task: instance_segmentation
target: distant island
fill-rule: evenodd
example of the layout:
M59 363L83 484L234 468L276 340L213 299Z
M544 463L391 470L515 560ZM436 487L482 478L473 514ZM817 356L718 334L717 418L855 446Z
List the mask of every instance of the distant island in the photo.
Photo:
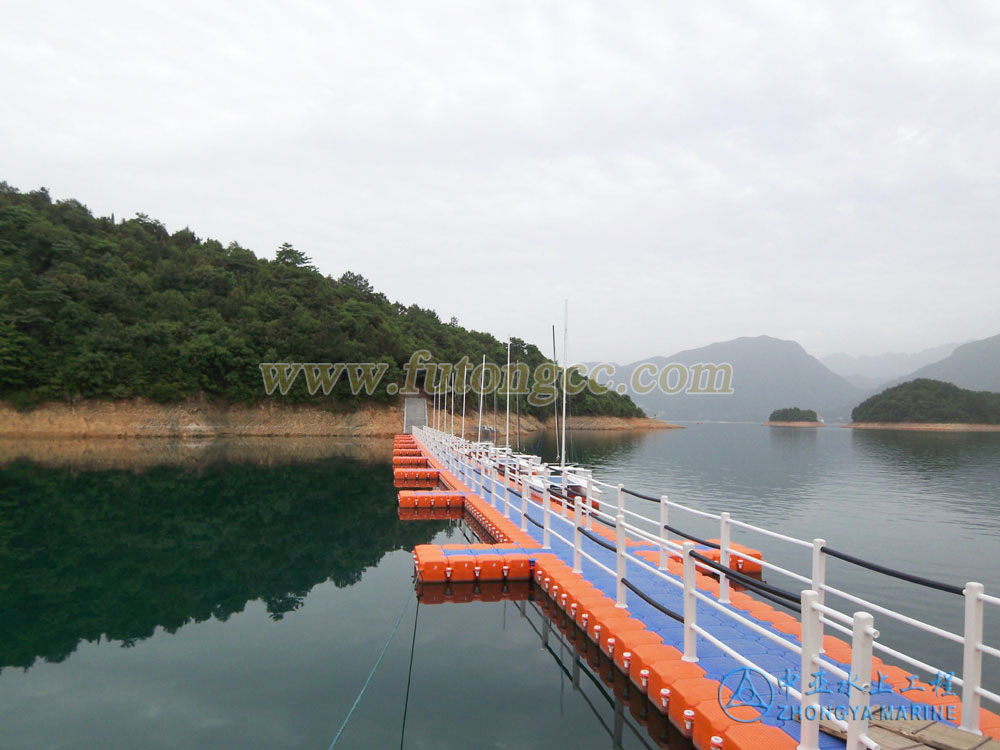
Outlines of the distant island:
M866 429L913 429L947 431L954 430L985 431L1000 431L1000 393L966 390L947 382L923 378L919 378L888 389L864 401L853 410L851 427Z
M774 410L770 415L765 425L775 427L818 427L825 425L818 419L817 411L809 409L803 409L796 407L789 407Z

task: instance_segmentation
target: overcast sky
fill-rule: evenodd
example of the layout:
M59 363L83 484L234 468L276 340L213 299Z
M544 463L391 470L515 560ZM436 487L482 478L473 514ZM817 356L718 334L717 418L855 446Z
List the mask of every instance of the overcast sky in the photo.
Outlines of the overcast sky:
M673 2L272 2L0 2L0 178L25 191L46 185L56 198L78 198L97 215L146 213L175 230L189 225L199 236L237 242L268 258L284 240L309 254L323 273L360 272L392 299L433 308L446 320L551 347L549 325L562 323L563 298L569 298L571 359L628 361L745 335L765 334L798 340L813 354L908 351L1000 333L1000 4L993 2Z

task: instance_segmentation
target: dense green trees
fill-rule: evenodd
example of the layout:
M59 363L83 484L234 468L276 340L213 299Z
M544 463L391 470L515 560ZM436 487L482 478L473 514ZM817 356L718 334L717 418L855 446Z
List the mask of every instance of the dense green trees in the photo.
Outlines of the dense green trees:
M348 270L338 279L318 273L305 253L285 243L278 249L275 261L260 259L241 245L199 238L187 228L169 234L163 224L142 214L118 224L111 218L96 218L77 200L53 201L44 189L24 194L0 181L0 397L24 406L44 401L145 396L164 403L200 394L229 401L254 402L265 398L259 362L388 362L386 382L402 380L402 366L417 349L429 349L436 361L455 363L464 356L477 363L484 353L491 362L504 363L507 346L489 334L463 329L454 320L445 325L432 310L390 302L361 276ZM582 394L574 400L574 413L598 413L630 416L642 413L626 396ZM348 409L355 404L345 377L328 396L310 396L301 383L282 398L289 401L312 400ZM516 339L512 356L534 368L546 359L536 347ZM371 396L373 400L390 400L383 388ZM522 410L547 415L545 408L530 408L522 402Z
M852 411L852 419L856 422L966 423L971 424L1000 424L1000 394L985 391L977 392L963 389L947 382L921 378L888 389L864 401Z
M797 407L791 407L774 410L769 416L768 421L777 422L818 422L818 417L816 411L812 410L801 409Z

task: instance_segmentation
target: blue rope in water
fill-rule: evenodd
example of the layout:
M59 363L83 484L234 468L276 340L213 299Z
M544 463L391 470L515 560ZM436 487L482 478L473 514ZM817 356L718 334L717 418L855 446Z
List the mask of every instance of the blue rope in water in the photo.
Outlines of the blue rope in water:
M412 596L407 596L404 606L385 644L363 686L336 735L329 746L328 750L333 750L344 731L353 714L360 702L397 631L410 602Z

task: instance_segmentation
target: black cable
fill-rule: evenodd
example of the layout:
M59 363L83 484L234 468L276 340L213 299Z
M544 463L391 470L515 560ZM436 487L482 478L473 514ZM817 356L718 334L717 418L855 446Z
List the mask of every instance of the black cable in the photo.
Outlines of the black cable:
M753 578L745 574L726 567L704 556L692 551L691 555L694 559L749 588L765 592L775 597L779 597L796 604L801 601L801 597Z
M677 535L701 545L714 549L720 549L720 544L711 542L689 534L675 527L668 525L664 525L663 528Z
M658 503L661 502L660 498L651 496L623 487L623 492L638 498Z
M958 595L964 595L964 587L943 583L890 568L855 557L824 546L821 550L831 556L873 571L912 583L934 589Z
M616 524L606 520L602 518L595 513L590 513L589 516L590 518L599 522L610 528L617 528Z
M801 606L790 601L770 594L762 590L751 589L753 593L773 603L786 608L797 614L801 614Z
M647 603L669 617L679 622L683 623L684 619L683 616L667 608L658 602L654 600L623 576L622 583Z
M583 527L578 527L578 530L585 536L597 544L613 552L617 552L616 547Z

